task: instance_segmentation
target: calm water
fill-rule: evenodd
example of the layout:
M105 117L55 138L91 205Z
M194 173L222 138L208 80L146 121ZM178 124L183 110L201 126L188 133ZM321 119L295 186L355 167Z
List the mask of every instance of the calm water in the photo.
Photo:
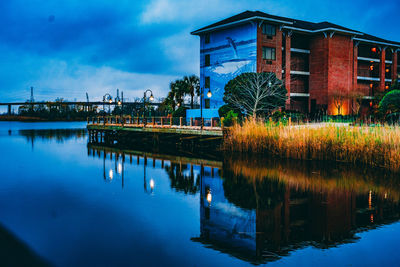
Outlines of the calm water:
M237 266L257 264L300 266L320 265L331 266L355 266L398 265L400 261L398 250L400 243L400 177L392 177L381 171L300 162L253 159L200 159L116 149L88 145L83 123L10 123L0 122L1 168L0 201L0 265L21 265L96 266L178 265L189 266Z

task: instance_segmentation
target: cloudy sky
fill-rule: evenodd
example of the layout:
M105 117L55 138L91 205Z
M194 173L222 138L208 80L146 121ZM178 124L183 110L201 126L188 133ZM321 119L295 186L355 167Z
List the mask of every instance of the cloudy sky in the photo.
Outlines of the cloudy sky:
M57 96L70 100L84 100L87 91L91 100L100 100L107 91L114 95L116 88L124 91L124 96L130 99L142 96L144 89L151 88L157 97L165 96L170 81L187 74L199 74L199 40L197 36L190 36L191 31L246 10L259 10L267 13L317 22L328 21L395 41L400 41L400 23L399 18L400 0L352 0L323 1L319 0L279 0L245 1L223 0L152 0L148 1L116 0L112 1L98 0L71 0L67 1L47 0L0 0L0 102L11 101L26 101L30 95L30 85L35 88L35 100L54 100Z

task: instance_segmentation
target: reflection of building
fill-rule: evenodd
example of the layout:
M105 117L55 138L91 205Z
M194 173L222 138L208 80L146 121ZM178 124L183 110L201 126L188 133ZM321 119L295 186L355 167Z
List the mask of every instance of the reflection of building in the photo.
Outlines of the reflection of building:
M213 94L212 99L205 98L204 103L210 114L216 115L215 110L222 105L222 98L225 84L231 79L244 72L275 72L277 77L283 80L288 91L287 109L308 112L326 111L334 115L340 113L344 115L351 113L351 101L346 99L339 110L337 102L354 90L360 91L365 97L365 105L369 106L370 99L377 92L388 88L399 72L398 64L400 43L386 40L327 22L315 23L270 15L262 12L247 11L192 32L200 37L200 78L201 86L206 92L210 89Z
M368 191L363 194L335 189L328 191L306 191L288 186L281 182L267 179L261 180L250 180L243 177L231 176L228 170L224 170L225 177L202 177L201 182L200 218L201 222L200 237L192 239L205 244L215 249L253 263L261 263L277 259L295 249L310 245L320 248L325 248L356 240L355 233L362 230L372 228L381 223L387 223L399 219L400 205ZM210 191L213 197L207 197Z

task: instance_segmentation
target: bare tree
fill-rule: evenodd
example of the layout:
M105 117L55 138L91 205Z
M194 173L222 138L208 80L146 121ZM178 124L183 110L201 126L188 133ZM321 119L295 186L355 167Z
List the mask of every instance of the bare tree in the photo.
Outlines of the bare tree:
M364 95L361 91L351 91L348 96L352 103L351 102L351 107L353 114L358 114L362 104L362 102Z
M283 85L283 82L276 77L275 73L264 72L266 73L243 73L227 83L225 87L224 101L230 105L241 110L244 114L252 116L257 116L284 106L287 96L287 92Z
M334 90L331 95L332 97L334 106L336 107L338 111L338 115L342 115L342 108L346 99L347 97L348 99L348 94L347 94L342 90Z

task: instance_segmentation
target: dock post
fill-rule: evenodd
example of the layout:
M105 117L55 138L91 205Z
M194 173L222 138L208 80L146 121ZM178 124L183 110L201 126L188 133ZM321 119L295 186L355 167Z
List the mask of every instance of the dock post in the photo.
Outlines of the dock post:
M152 125L154 128L155 124L155 117L152 117Z
M161 128L164 124L164 119L165 118L161 117Z
M194 126L193 125L193 118L191 116L190 121L190 127Z
M173 117L171 115L170 120L170 126L172 126L172 121Z
M204 118L202 116L201 121L201 128L205 127L204 126Z
M139 115L136 120L137 121L137 125L139 125Z
M89 124L89 117L87 117L87 124Z
M181 116L180 118L180 127L182 127L182 122L183 118Z
M224 117L222 117L220 118L221 124L221 128L223 131L224 127Z
M101 123L100 122L100 118L98 117L97 117L97 124Z
M215 119L211 118L211 127L215 126L214 125L214 120Z
M288 125L291 126L291 117L289 117L289 120Z

